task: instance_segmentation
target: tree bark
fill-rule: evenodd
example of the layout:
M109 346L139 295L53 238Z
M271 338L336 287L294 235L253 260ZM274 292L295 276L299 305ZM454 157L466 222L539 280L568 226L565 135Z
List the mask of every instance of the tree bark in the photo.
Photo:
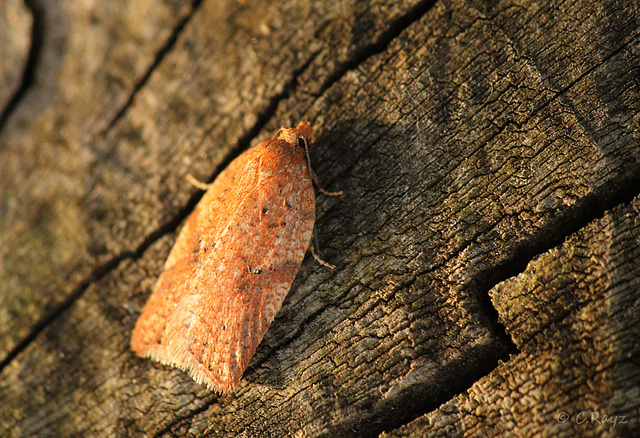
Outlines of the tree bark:
M640 233L640 5L622 1L362 1L296 2L184 0L96 2L28 0L0 5L0 46L1 61L0 190L0 431L3 436L431 436L500 435L629 436L640 428L639 271ZM185 181L188 174L209 182L237 155L283 126L308 119L317 131L310 157L324 189L345 191L343 197L318 196L316 225L321 256L338 267L331 271L307 257L284 303L235 391L220 396L191 380L184 372L136 357L128 348L131 331L183 222L202 194Z

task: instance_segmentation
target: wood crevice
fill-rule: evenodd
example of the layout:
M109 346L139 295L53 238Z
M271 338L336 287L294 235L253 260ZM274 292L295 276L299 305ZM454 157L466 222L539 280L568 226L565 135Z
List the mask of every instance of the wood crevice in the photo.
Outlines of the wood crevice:
M103 136L114 127L116 123L120 120L131 106L137 95L144 87L157 68L171 51L175 45L180 35L193 16L194 16L201 4L203 0L193 0L188 13L184 15L180 21L175 26L171 34L165 43L157 52L154 60L134 86L126 101L122 106L109 121L106 126L101 132L99 136Z
M381 33L377 40L361 47L355 51L348 59L336 66L333 72L324 80L315 94L321 96L350 71L354 70L371 57L386 51L389 46L402 32L421 19L437 3L433 0L427 0L419 2L402 15L390 23L386 30Z
M8 120L27 92L34 84L46 35L45 14L46 2L41 3L41 0L24 0L24 3L32 18L29 50L20 81L4 108L0 109L0 131L1 133Z

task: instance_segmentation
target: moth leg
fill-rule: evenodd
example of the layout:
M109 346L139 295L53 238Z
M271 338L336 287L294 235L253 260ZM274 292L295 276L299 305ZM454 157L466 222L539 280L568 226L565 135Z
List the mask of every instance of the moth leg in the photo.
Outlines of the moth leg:
M209 189L212 184L213 183L205 183L198 180L190 174L186 175L186 179L189 183L195 187L205 191Z
M326 190L318 185L317 186L317 188L322 194L330 196L339 196L343 194L343 191L331 192ZM315 183L318 184L316 180ZM317 176L316 179L317 181Z

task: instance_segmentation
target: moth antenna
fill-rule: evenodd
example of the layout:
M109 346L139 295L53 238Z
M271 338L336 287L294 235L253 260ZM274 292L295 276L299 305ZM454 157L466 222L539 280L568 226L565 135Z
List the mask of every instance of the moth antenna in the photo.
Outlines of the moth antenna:
M312 236L313 236L313 241L310 247L311 251L312 254L315 260L322 265L331 269L335 269L337 267L336 266L323 260L318 254L317 250L316 252L316 247L318 247L318 252L319 250L319 245L318 243L316 229L314 228Z
M305 151L307 166L309 174L317 189L322 193L329 196L339 196L343 194L343 191L332 192L328 191L321 187L317 176L313 170L311 165L309 149L308 142L305 138ZM321 260L316 256L317 261Z

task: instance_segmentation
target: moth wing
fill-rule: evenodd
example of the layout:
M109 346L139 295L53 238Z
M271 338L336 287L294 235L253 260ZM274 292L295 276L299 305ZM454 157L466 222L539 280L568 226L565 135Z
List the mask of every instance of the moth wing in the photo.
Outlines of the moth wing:
M289 290L309 245L315 220L315 196L302 151L283 140L266 141L237 158L214 183L205 195L188 221L168 259L166 267L139 321L143 328L148 323L151 335L140 335L140 342L136 339L137 324L131 344L135 351L167 364L175 365L189 372L194 379L220 391L230 390L236 385ZM146 312L148 306L156 306L157 310Z
M176 308L176 304L182 301L189 292L188 284L197 272L199 239L203 232L207 232L212 240L216 239L215 232L221 233L224 227L222 214L203 218L203 208L209 204L217 211L223 209L237 198L237 193L232 190L238 177L256 152L252 148L234 160L214 181L185 223L165 263L164 268L133 330L131 344L132 350L139 355L154 358L163 354L164 348L162 341L164 336L167 321ZM203 230L208 225L209 231Z

